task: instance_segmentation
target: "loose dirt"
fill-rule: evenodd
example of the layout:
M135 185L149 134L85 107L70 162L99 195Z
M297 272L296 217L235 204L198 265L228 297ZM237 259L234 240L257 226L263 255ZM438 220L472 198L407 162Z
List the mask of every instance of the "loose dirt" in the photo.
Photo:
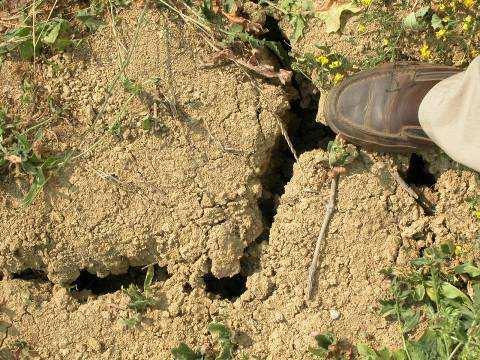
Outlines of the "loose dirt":
M267 227L258 204L268 191L262 186L272 162L282 162L274 148L282 137L276 121L291 119L290 105L292 90L254 78L234 65L204 68L213 54L198 33L181 22L162 18L156 11L149 11L126 74L152 94L164 93L168 99L174 99L176 112L169 108L157 109L158 129L154 134L141 129L142 118L152 111L136 98L122 117L118 115L130 95L117 86L108 98L108 85L119 73L119 53L125 58L134 41L133 34L141 9L134 7L121 13L114 37L109 26L89 37L86 44L72 53L52 57L49 64L37 64L42 90L67 108L67 114L52 125L48 146L58 149L79 148L86 153L53 179L31 206L20 209L19 204L28 186L26 178L5 179L0 188L0 231L0 269L5 273L0 285L0 324L8 327L0 344L5 358L17 340L27 341L32 359L171 359L170 350L181 342L208 352L215 346L206 326L216 320L234 329L239 359L242 354L261 359L309 359L308 347L314 345L310 332L332 330L346 343L366 342L378 346L400 346L398 328L377 314L378 300L388 296L388 282L378 270L406 263L432 242L452 241L469 254L478 228L465 200L479 193L479 175L452 162L437 150L421 153L436 184L417 187L435 207L434 215L427 214L393 179L388 168L393 163L416 178L408 156L381 155L363 151L340 179L337 209L331 222L321 256L313 300L305 302L308 269L329 194L327 155L320 147L302 154L282 195L271 228ZM134 314L128 307L128 298L121 290L95 296L85 285L81 291L65 288L86 271L99 277L126 273L130 267L157 263L165 273L153 283L152 292L159 305L148 309L138 326L129 330L121 320ZM13 104L13 110L22 95L22 73L17 62L7 60L0 70L0 101ZM246 280L246 290L239 296L216 295L209 291L204 277L228 279L236 275ZM121 130L116 134L105 131L120 118ZM107 95L105 116L97 116ZM25 275L27 270L34 270L32 280Z

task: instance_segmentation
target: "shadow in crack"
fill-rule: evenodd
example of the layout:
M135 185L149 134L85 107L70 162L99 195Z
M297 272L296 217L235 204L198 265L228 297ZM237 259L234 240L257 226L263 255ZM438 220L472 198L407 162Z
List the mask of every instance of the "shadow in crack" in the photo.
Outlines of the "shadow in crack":
M203 279L205 283L205 288L206 292L211 294L218 295L222 299L233 300L237 298L241 295L246 291L246 283L247 277L241 274L237 274L231 277L217 278L210 273L204 275Z
M420 155L413 153L410 158L409 166L406 173L406 181L409 185L424 186L432 187L436 182L435 176L428 171L428 167L425 161Z
M135 284L142 290L147 269L144 267L130 267L127 272L127 273L119 275L111 275L101 278L84 270L81 271L80 275L71 285L74 291L80 292L84 290L90 291L93 295L102 295L115 292L123 288L127 288L130 284ZM170 277L165 268L154 265L154 277L153 282L164 281Z

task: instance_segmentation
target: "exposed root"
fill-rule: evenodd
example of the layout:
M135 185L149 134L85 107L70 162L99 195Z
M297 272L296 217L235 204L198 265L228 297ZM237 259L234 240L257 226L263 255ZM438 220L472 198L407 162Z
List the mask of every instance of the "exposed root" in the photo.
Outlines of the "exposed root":
M326 206L326 211L321 229L317 239L316 245L312 261L310 266L308 278L308 286L307 291L306 300L310 300L313 292L314 278L318 265L319 258L320 252L326 236L326 232L330 221L333 215L335 209L336 201L336 196L338 184L339 175L337 172L332 178L330 192L330 196L328 204Z
M299 159L297 154L286 130L281 120L276 114L275 117L275 118L277 122L283 136L285 140L297 163L299 162Z
M419 198L419 195L411 188L399 174L397 169L395 168L390 168L390 172L392 176L400 187L401 187L411 196L416 200L420 199Z

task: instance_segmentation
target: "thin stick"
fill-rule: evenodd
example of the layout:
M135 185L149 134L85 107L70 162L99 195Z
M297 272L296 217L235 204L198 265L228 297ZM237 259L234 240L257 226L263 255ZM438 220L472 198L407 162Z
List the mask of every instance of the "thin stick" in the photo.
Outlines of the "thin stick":
M36 71L36 44L37 46L36 37L36 33L35 29L36 21L36 1L33 1L33 5L32 26L32 33L33 53L33 76L35 81Z
M405 181L399 174L397 169L391 169L390 172L392 176L400 187L401 187L411 196L416 200L418 200L419 196L418 195Z
M294 157L296 162L298 163L299 161L298 156L295 150L287 132L282 122L277 115L274 114L274 116L277 122L283 136L288 145L288 146Z
M332 179L331 183L330 192L330 196L328 204L326 206L326 211L321 229L317 239L316 245L312 261L310 266L308 278L307 300L310 300L312 296L314 281L314 276L316 272L318 264L320 252L325 239L328 226L333 214L335 209L336 197L338 182L339 175L337 173Z

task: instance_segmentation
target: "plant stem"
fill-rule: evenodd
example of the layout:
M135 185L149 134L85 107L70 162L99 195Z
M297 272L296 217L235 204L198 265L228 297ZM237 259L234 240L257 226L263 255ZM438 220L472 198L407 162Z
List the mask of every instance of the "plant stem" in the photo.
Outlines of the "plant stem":
M452 352L448 358L448 360L453 360L454 357L460 348L463 344L460 342L459 342Z
M326 211L321 229L317 239L316 245L312 261L310 266L308 278L307 296L307 300L311 299L313 291L314 276L317 269L320 252L326 236L326 231L332 216L335 209L336 196L338 184L339 175L335 174L331 182L330 192L330 196L329 201L326 207Z

